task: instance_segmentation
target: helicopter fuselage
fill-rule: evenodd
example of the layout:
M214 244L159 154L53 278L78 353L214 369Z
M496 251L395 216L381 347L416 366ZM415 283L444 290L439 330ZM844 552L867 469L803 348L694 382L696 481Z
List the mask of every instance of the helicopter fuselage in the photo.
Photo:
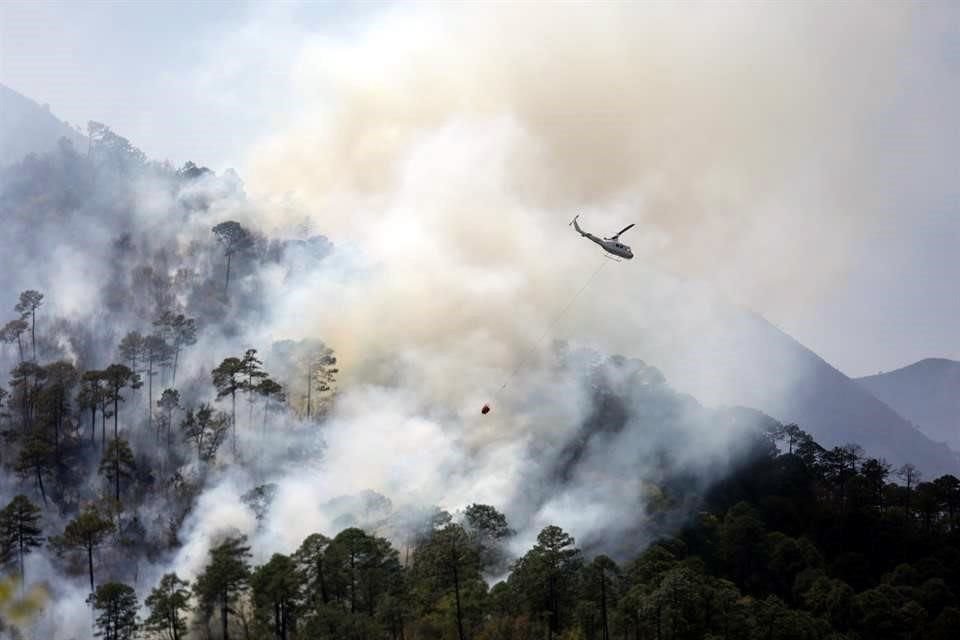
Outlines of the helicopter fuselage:
M607 252L628 260L633 258L633 254L630 247L618 241L609 240L609 239L598 240L592 239L599 244Z

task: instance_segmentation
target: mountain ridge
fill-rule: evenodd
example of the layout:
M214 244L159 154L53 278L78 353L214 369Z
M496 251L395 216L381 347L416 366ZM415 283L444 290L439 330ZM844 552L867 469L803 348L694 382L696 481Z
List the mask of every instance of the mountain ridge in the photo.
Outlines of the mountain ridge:
M49 105L42 105L6 85L0 83L0 166L6 166L21 160L30 153L42 153L56 149L60 139L65 137L71 141L77 149L85 148L87 138L67 123L58 119L50 110Z
M895 409L914 424L931 439L944 442L955 449L960 449L960 362L946 358L933 357L923 359L895 370L854 379L860 386Z
M882 457L895 466L911 463L930 476L960 473L960 456L946 445L932 439L892 406L843 373L818 354L755 312L741 309L731 309L716 328L690 339L687 360L692 363L700 362L706 353L716 365L712 377L705 380L692 379L682 368L665 366L663 371L675 385L707 404L741 405L758 409L784 424L796 423L824 446L831 447L854 443L860 444L869 456Z

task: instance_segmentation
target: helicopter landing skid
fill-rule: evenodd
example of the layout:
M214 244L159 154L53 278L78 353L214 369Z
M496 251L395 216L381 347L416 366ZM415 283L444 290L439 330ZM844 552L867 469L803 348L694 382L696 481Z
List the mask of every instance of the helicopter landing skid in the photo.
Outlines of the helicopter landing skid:
M616 258L611 256L606 253L603 253L603 256L608 259L619 263L624 261L622 259Z

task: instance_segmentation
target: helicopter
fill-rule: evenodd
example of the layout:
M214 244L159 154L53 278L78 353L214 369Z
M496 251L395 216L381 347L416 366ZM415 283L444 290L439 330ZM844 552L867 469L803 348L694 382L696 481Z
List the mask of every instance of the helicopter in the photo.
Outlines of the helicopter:
M629 225L611 237L601 239L588 232L583 231L576 222L580 215L576 215L568 226L573 226L580 235L589 239L603 248L606 252L628 260L633 258L633 254L631 248L619 241L619 236L634 226L635 223Z

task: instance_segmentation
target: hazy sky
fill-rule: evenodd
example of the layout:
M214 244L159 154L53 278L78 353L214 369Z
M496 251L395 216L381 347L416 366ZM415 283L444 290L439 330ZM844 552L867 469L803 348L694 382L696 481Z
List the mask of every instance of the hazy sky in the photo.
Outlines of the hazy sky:
M348 42L385 6L381 3L275 2L25 2L6 0L0 4L0 82L50 107L62 119L81 125L92 119L107 123L153 157L179 165L190 159L218 170L233 166L244 173L253 141L285 127L287 119L299 112L304 47L317 37ZM939 356L960 359L960 161L960 4L917 3L896 49L898 87L887 104L879 105L862 124L870 134L861 153L870 157L877 200L893 213L877 211L876 224L862 225L850 249L850 267L826 292L802 306L757 308L759 312L849 375L863 375L902 366L924 357ZM851 53L861 46L855 28L848 34ZM887 3L862 9L881 12L900 5ZM809 261L818 261L818 246L809 246ZM855 214L869 221L874 213L865 209ZM851 201L850 209L877 205Z

